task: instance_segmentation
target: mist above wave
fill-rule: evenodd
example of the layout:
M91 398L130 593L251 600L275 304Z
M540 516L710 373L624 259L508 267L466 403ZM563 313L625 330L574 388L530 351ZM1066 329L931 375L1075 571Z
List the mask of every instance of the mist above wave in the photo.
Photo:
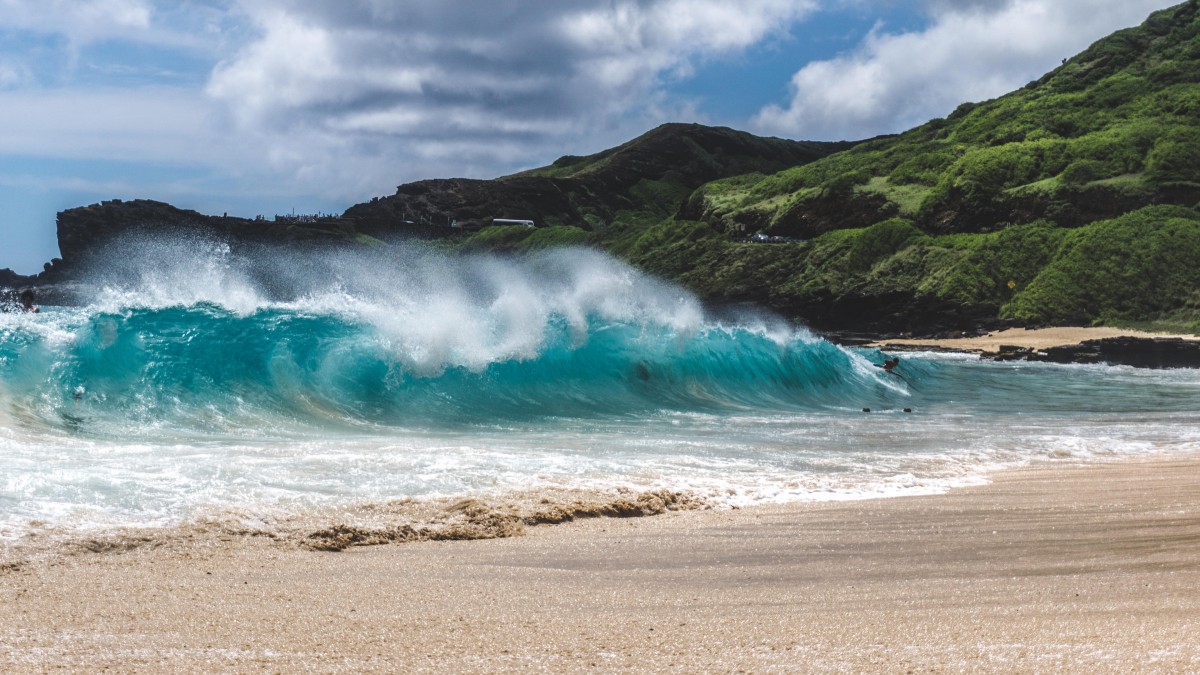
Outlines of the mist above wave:
M395 342L396 352L406 354L411 368L426 370L448 364L478 368L497 359L532 358L541 350L550 321L565 321L579 340L585 339L590 319L665 326L682 335L695 331L705 323L704 311L696 298L679 287L654 279L600 252L586 249L554 250L517 259L483 255L454 255L420 246L310 252L262 248L249 255L234 253L227 244L201 239L162 237L116 242L90 264L84 278L93 289L92 306L105 311L209 304L242 315L270 308L335 315L368 323ZM780 321L754 319L759 327L785 340L790 329Z

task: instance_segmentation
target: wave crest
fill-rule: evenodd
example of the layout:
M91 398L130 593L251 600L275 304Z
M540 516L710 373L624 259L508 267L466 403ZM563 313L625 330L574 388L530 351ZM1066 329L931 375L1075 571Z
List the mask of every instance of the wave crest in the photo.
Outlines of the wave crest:
M52 341L28 333L0 338L1 366L43 418L95 426L98 421L111 421L113 433L133 423L207 430L284 427L289 422L404 425L484 423L495 420L635 414L661 409L695 411L755 408L813 408L859 400L865 387L878 388L878 377L862 358L763 314L719 321L706 314L699 300L679 287L654 279L602 253L585 249L558 250L520 258L453 256L421 248L331 252L315 257L284 251L247 258L213 242L145 241L89 271L95 297L87 307L49 312L43 319L71 339Z

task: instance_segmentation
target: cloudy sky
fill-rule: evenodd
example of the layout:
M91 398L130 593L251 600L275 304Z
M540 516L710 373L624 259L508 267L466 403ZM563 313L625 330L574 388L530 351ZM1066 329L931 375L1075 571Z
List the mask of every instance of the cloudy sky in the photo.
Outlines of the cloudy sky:
M1022 85L1115 29L1140 23L1152 11L1175 4L1165 0L0 0L0 264L28 274L57 253L53 215L59 210L111 198L152 198L208 213L239 215L334 212L418 178L461 176L488 178L547 163L564 154L588 154L625 141L665 121L695 121L797 139L859 138L901 130L951 111L960 102L990 99Z

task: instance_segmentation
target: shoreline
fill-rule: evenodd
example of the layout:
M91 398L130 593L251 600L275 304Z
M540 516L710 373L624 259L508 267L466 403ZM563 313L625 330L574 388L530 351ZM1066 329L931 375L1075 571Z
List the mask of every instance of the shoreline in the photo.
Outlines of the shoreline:
M874 670L925 669L1097 671L1200 669L1200 645L1194 644L1194 627L1200 623L1200 489L1200 454L1128 459L1062 466L1047 463L996 472L987 486L957 488L942 495L762 506L724 511L671 511L653 518L595 518L528 530L521 538L358 546L336 553L311 551L265 538L217 533L114 553L74 555L0 571L0 667L7 672L112 667L123 671L297 669L504 671L598 669L749 670Z
M1200 342L1200 336L1174 333L1154 333L1128 329L1101 327L1051 327L1034 329L1012 328L996 331L980 336L953 338L904 338L875 340L863 346L885 349L890 348L902 348L912 350L925 348L935 350L987 354L999 354L1007 347L1035 350L1077 346L1092 340L1126 339L1147 340L1181 340L1191 342Z

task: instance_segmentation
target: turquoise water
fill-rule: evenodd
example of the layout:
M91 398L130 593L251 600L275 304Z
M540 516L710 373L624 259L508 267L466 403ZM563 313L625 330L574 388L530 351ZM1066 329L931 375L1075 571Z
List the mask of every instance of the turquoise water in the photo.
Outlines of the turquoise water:
M170 526L212 512L287 513L380 500L552 489L675 488L731 504L923 493L978 481L987 469L1013 464L1200 449L1200 375L1193 371L1146 371L1122 367L987 363L963 356L904 354L896 376L873 366L885 357L876 351L840 348L775 318L753 314L712 316L690 295L592 251L563 251L517 260L451 257L416 250L386 254L334 254L317 259L279 254L269 268L242 261L220 246L199 242L163 242L118 256L121 262L90 272L91 303L77 308L46 308L42 314L0 314L0 537L13 538L40 527L74 531L122 525Z

